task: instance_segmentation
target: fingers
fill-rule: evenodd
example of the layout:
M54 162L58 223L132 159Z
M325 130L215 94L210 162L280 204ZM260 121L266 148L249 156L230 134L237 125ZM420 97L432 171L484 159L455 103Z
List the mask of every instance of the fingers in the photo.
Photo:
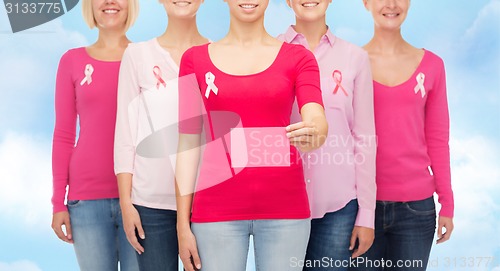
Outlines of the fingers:
M138 241L135 229L136 229L135 226L131 227L131 228L126 230L126 235L127 239L131 245L136 251L139 255L143 253L144 251L144 249Z
M352 256L352 258L355 258L360 256L367 252L368 250L371 246L371 242L370 241L362 240L364 239L359 239L358 243L359 241L358 247L354 252Z
M63 241L71 244L73 243L71 227L69 216L69 212L61 212L54 214L52 222L52 228L55 233L59 239ZM66 234L63 229L63 224L66 230Z
M295 129L293 128L294 126L292 125L287 127L287 132L287 137L291 139L296 137L307 136L314 136L318 134L318 132L317 128L311 125L307 125L302 123L298 123L301 124L296 126L299 127ZM290 129L288 129L289 127L293 127Z
M298 122L296 123L290 124L290 125L286 127L286 131L288 132L303 128L307 126L305 122Z
M195 247L196 248L186 249L181 253L180 251L179 255L186 271L193 271L200 270L201 268L201 260L198 253L197 248Z
M440 222L438 225L437 231L437 235L438 241L439 243L439 241L442 237L442 226Z
M354 231L351 236L349 249L350 251L354 250L357 238L357 235ZM353 257L354 259L354 256Z
M72 244L73 243L74 243L72 236L72 229L70 220L68 215L68 217L65 220L66 236L66 237L68 241L67 242Z
M454 226L452 220L447 218L442 220L440 219L439 218L438 229L438 238L436 242L438 244L444 243L445 242L449 240L453 231ZM443 232L443 227L445 230L444 234Z
M201 260L199 256L197 248L195 247L192 251L192 262L196 269L196 270L200 270L201 268Z

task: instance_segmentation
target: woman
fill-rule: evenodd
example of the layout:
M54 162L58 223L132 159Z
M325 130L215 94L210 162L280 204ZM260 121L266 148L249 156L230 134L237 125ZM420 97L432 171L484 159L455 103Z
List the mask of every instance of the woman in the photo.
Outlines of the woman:
M168 19L168 27L162 35L149 41L130 44L125 52L121 67L118 91L118 108L115 139L115 171L117 175L120 194L120 202L126 235L130 243L137 252L140 271L165 270L178 271L178 253L174 177L174 171L168 156L176 153L178 134L176 123L178 119L177 101L177 81L180 59L185 50L195 45L205 44L209 41L201 36L196 25L196 14L203 0L194 0L188 3L169 0L162 0Z
M287 4L293 9L296 17L296 25L288 28L287 32L278 37L286 42L302 45L313 52L319 64L323 98L329 130L329 137L321 148L308 154L304 164L305 178L307 180L308 194L312 212L311 231L306 257L305 270L347 270L350 257L358 257L367 251L373 242L374 230L375 197L376 193L375 180L375 157L376 149L373 104L373 87L368 54L360 48L333 35L326 24L326 12L332 0L321 0L306 4L297 0L287 0ZM324 265L322 261L326 256L331 263L342 262L342 265L329 264ZM292 121L301 117L297 114L292 114ZM360 245L355 248L356 241Z
M191 271L199 269L206 271L245 270L250 235L253 235L257 270L302 270L297 261L303 261L310 229L310 213L303 175L302 164L296 148L306 151L317 148L323 143L327 130L320 90L318 67L313 55L302 47L283 43L270 36L264 28L264 13L268 5L269 0L260 0L247 3L232 0L227 2L230 13L230 32L220 41L210 44L193 47L183 55L179 74L185 78L193 77L194 82L186 82L187 86L198 85L192 93L180 83L180 133L176 167L179 253L186 270ZM197 169L198 148L201 137L202 124L208 136L194 195L192 189ZM290 113L296 96L303 121L290 125ZM266 161L267 155L274 157L274 161ZM197 93L199 100L195 100L191 94ZM201 112L198 116L186 111Z
M77 259L81 270L102 271L117 270L120 261L120 270L139 270L133 248L127 242L122 223L118 197L118 189L113 171L113 147L116 112L116 100L119 68L123 52L130 42L125 33L135 20L138 13L138 1L114 0L83 0L82 5L84 18L90 28L97 27L99 32L97 41L93 45L70 50L61 57L57 74L55 99L56 117L53 144L53 216L52 227L58 237L63 241L74 244ZM78 143L75 147L77 117L79 121ZM68 188L67 207L64 203L67 186Z
M448 240L453 230L453 216L454 206L450 175L449 136L449 122L444 64L440 58L428 50L415 48L402 38L401 26L406 18L410 5L410 0L363 0L365 7L372 14L374 21L374 35L371 41L364 46L370 57L374 81L374 101L376 129L378 138L377 161L377 199L374 243L366 255L370 260L392 260L392 267L386 267L391 270L400 270L405 267L398 266L398 261L417 260L408 270L425 270L427 265L436 227L436 214L433 193L436 192L441 206L437 228L438 244ZM359 270L381 270L368 265Z

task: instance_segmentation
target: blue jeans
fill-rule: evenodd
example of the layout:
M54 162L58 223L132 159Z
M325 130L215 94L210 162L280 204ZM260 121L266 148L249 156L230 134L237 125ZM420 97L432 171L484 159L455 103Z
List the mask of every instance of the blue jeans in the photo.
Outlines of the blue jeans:
M427 265L436 228L436 213L434 199L431 197L423 200L407 202L397 202L377 201L376 208L375 233L375 239L373 244L367 253L361 256L362 264L358 264L357 268L352 270L426 270ZM380 266L383 258L385 267Z
M358 201L355 199L349 202L345 207L337 211L328 213L323 218L312 219L311 224L311 232L306 257L306 264L303 271L326 270L348 270L348 265L338 265L334 262L349 262L351 252L349 251L350 241L356 218L358 209Z
M134 205L140 215L142 226L144 230L146 238L143 240L137 236L138 241L143 247L145 251L141 255L137 254L137 258L139 263L139 267L141 271L178 271L178 246L176 226L176 211L170 210L157 209L149 208L137 205Z
M304 219L296 220L280 219L278 220L248 220L210 223L192 223L192 229L197 241L198 250L200 255L203 271L245 271L249 246L250 235L253 235L254 244L255 264L257 271L285 271L302 270L302 268L298 263L303 261L305 256L307 244L310 232L310 219Z
M139 271L135 251L127 240L123 228L121 212L118 199L103 199L99 200L68 200L68 211L69 211L75 250L80 270L85 271L109 271L118 270L118 264L119 262L121 271Z

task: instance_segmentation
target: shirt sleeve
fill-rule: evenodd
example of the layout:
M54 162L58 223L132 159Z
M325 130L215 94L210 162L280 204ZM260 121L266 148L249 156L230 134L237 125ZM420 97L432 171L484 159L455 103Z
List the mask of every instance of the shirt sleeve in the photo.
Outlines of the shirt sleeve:
M364 53L359 61L358 71L355 78L353 93L353 118L352 134L354 141L354 153L355 157L363 157L364 163L355 163L355 178L357 198L359 206L355 225L371 228L374 228L376 200L375 165L376 149L376 144L374 114L373 91L373 83L370 64L368 55Z
M55 125L53 138L52 157L53 187L52 205L54 213L68 210L64 203L66 194L66 189L69 184L69 166L73 150L75 145L77 116L75 88L71 73L72 69L71 64L71 56L68 51L62 57L59 63L56 79L55 96Z
M442 60L438 58L439 62L433 66L437 68L435 80L431 89L428 94L425 109L425 134L428 152L431 162L431 166L434 178L438 200L441 205L440 216L454 217L454 204L453 193L451 184L450 161L449 138L449 116L446 89L446 78L444 64Z
M323 105L322 95L320 85L320 77L318 64L316 59L311 52L300 45L292 45L294 49L293 55L296 57L296 70L295 93L299 110L307 103L315 103Z
M199 134L202 132L203 118L203 101L201 95L200 88L198 84L195 72L193 59L194 49L199 47L194 47L186 51L181 58L179 74L179 119L179 132L185 134Z
M134 60L134 52L130 44L129 46L125 51L121 61L118 84L117 105L117 110L115 130L114 151L114 168L115 174L124 173L129 173L133 174L135 154L135 148L134 137L132 131L137 131L137 118L133 119L130 118L130 114L138 114L137 109L134 111L128 107L134 99L140 94L140 87L138 81L138 72L137 65Z

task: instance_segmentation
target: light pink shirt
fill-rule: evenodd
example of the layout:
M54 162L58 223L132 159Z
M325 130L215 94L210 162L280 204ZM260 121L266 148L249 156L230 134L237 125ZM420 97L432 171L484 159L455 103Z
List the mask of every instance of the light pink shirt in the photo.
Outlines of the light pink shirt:
M335 36L328 30L321 40L314 53L320 67L321 85L325 110L329 127L328 137L324 145L318 150L305 154L304 165L304 171L312 214L312 218L321 218L327 213L340 210L353 199L357 199L359 207L355 225L374 228L374 217L376 197L375 172L375 163L376 147L373 102L373 85L368 54L362 49ZM309 48L306 38L291 26L286 33L277 37L289 43L300 44ZM297 122L301 120L296 106L292 115L292 122Z
M118 87L118 98L114 153L114 165L115 173L133 173L132 188L132 203L151 208L175 210L174 164L178 138L178 88L177 90L179 68L168 52L161 47L155 38L149 41L130 44L123 55L120 71Z

